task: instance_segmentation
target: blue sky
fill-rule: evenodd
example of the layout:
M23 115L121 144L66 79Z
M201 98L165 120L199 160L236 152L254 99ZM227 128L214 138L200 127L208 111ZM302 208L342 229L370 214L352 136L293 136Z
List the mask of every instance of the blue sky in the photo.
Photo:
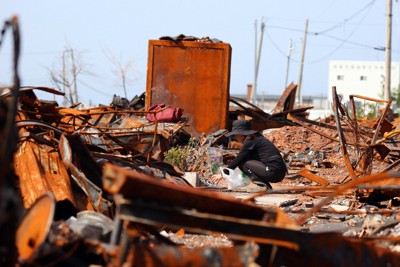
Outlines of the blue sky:
M384 52L373 48L385 46L386 12L386 0L301 0L287 0L275 1L269 0L235 1L222 0L216 1L207 0L199 1L175 0L131 1L75 0L63 1L38 0L32 1L3 0L0 4L0 24L15 14L19 17L22 41L20 72L23 85L53 86L50 79L50 70L60 68L62 52L67 48L72 48L81 61L87 72L79 77L78 90L81 102L109 104L113 94L124 95L118 76L114 73L116 63L124 66L130 63L127 73L128 99L145 91L146 81L148 41L165 35L174 36L182 34L200 37L208 36L229 43L232 47L231 82L231 94L245 94L247 83L252 83L254 78L255 38L255 20L259 28L262 20L266 25L263 42L258 79L258 94L281 94L284 88L287 66L288 40L293 39L294 47L289 67L289 81L298 82L302 43L305 20L309 19L309 23L303 75L303 95L328 95L328 60L385 60ZM11 85L11 36L9 32L0 50L0 85ZM393 60L400 61L400 32L399 3L393 0ZM53 98L46 94L38 94L42 98Z

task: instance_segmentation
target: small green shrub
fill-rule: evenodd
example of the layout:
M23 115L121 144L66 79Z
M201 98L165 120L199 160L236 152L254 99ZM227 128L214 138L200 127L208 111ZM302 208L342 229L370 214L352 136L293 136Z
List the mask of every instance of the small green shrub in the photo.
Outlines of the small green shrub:
M174 165L178 167L182 170L184 170L186 167L186 163L187 151L185 148L179 147L172 147L172 148L165 152L164 153L164 161L172 165Z

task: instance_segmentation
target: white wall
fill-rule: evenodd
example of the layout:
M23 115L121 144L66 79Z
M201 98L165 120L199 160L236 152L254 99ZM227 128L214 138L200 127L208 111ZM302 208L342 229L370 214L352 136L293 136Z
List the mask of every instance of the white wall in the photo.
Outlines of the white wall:
M343 103L346 103L349 99L349 95L360 95L378 99L382 99L385 73L385 62L381 61L344 61L330 61L329 66L329 76L328 81L329 85L328 90L328 95L329 103L332 103L332 86L336 86L337 93L343 96ZM398 90L400 71L398 62L392 62L391 79L391 91ZM340 75L343 79L337 79ZM362 81L361 77L364 77Z

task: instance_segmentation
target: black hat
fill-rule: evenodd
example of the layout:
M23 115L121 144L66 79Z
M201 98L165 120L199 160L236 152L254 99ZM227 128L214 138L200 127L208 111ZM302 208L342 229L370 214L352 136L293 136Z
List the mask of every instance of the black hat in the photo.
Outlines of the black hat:
M232 131L226 134L227 137L234 135L250 135L258 132L256 131L251 129L251 121L245 120L234 120L232 124Z

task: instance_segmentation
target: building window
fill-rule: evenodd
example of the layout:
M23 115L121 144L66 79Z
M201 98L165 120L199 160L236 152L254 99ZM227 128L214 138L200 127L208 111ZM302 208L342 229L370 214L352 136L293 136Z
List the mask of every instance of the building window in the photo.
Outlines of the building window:
M344 80L344 75L337 75L337 80Z
M367 76L360 76L360 81L366 81L367 80Z

